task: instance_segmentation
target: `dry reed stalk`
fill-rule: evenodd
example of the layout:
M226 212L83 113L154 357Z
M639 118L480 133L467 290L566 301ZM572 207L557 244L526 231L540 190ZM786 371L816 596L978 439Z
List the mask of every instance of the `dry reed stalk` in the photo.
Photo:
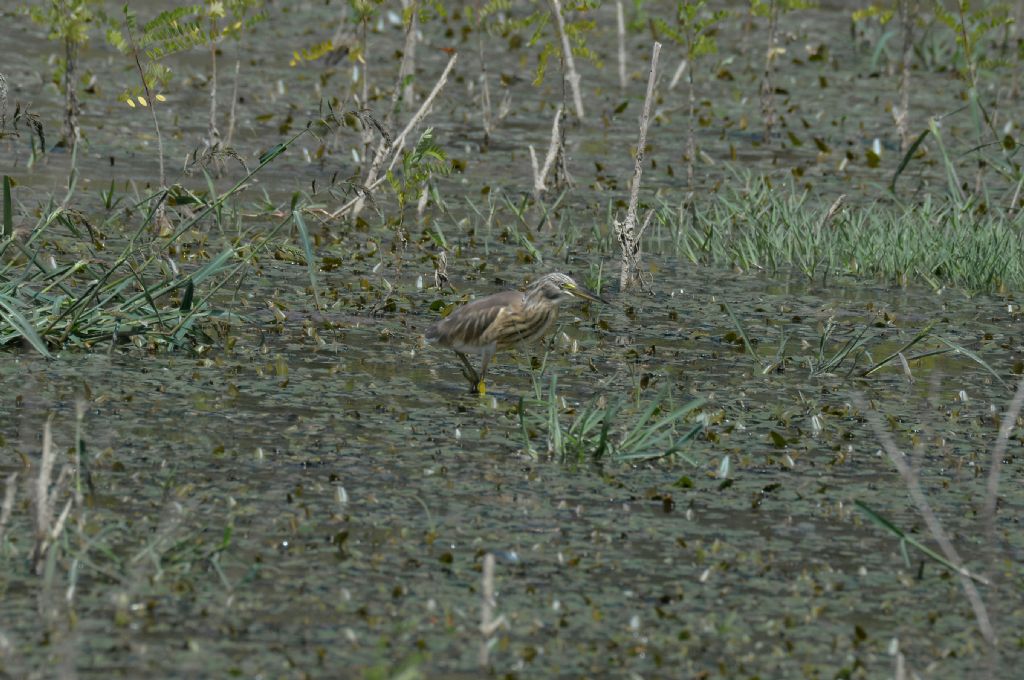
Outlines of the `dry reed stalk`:
M0 71L0 133L2 133L6 130L7 122L8 94L8 89L7 80L4 74Z
M403 11L409 14L409 22L406 32L399 72L399 81L402 101L410 107L415 101L415 94L413 86L413 77L415 73L415 57L418 34L418 0L402 0Z
M765 57L764 70L760 88L761 107L764 126L764 141L769 142L775 122L774 95L774 88L771 78L771 73L776 51L775 45L777 32L779 10L776 1L772 0L769 13L769 19L768 42Z
M15 499L16 489L16 484L18 473L14 472L8 477L6 481L4 498L2 508L0 508L0 545L2 545L4 535L12 513Z
M827 229L841 209L843 204L847 198L847 194L841 194L832 204L820 222L816 226L815 238L820 237L821 232Z
M912 142L909 126L910 67L913 45L913 25L914 19L910 11L910 0L899 0L898 10L902 35L902 52L900 64L900 78L898 92L900 103L891 110L901 142L901 151L905 152Z
M638 198L643 168L647 132L656 79L657 67L661 46L660 42L655 42L652 51L650 71L644 105L640 121L640 128L630 198L625 221L615 221L614 228L620 244L621 252L620 290L627 290L639 285L642 289L644 284L640 274L641 256L641 238L653 214L649 213L642 226L637 230L637 214Z
M552 13L555 18L555 23L561 47L563 66L563 77L569 84L572 94L575 111L578 118L583 120L584 112L580 84L580 76L576 70L575 63L565 26L564 18L562 17L561 8L559 0L549 0L552 8Z
M71 150L76 147L81 138L79 119L80 106L77 94L77 65L79 50L79 45L70 38L65 38L65 115L63 135L66 146Z
M481 102L481 118L484 135L484 145L488 144L492 129L491 112L491 103L483 37L483 25L481 17L481 1L477 0L475 13L478 54L480 64Z
M210 104L208 126L208 130L206 142L208 148L212 150L219 148L221 139L221 135L217 126L217 88L218 84L217 75L216 42L211 39L209 43L211 63L210 90ZM215 28L215 22L211 21L212 24L211 29Z
M622 0L616 0L616 9L618 48L619 82L621 90L625 90L627 86L627 66L626 37L624 15Z
M495 559L493 553L487 553L484 558L481 581L482 585L481 602L481 623L479 629L483 637L478 657L480 667L486 667L489 663L489 652L493 642L494 633L507 622L504 615L494 616L496 606L494 581Z
M924 494L915 471L908 463L905 455L897 447L891 435L885 428L881 418L877 411L871 409L862 395L856 393L853 397L854 403L864 414L877 439L902 478L910 496L947 561L954 566L967 599L974 613L979 630L992 649L997 645L998 639L992 626L988 611L972 579L983 578L965 568L958 552L950 540Z
M236 114L237 94L240 66L240 60L236 60L234 74L231 104L229 110L228 128L225 140L225 145L230 147L232 143L236 120Z
M680 80L687 69L688 65L688 60L684 58L680 62L670 81L668 88L670 90L674 90Z
M542 167L538 168L536 153L531 144L529 148L534 177L534 196L539 199L547 189L547 178L553 168L558 157L562 150L562 138L560 130L560 124L563 112L563 108L560 104L556 110L552 125L551 137L549 143L549 147Z
M456 62L458 56L456 52L450 58L442 74L420 107L400 133L391 140L381 139L364 181L364 192L329 215L333 220L350 209L355 217L360 213L365 204L365 197L385 180L386 172L381 172L385 162L390 157L389 169L394 166L409 134L419 125L429 112L438 94L447 82L448 77Z
M63 466L55 483L52 483L53 468L56 460L52 439L52 415L44 424L43 442L38 473L32 498L34 507L35 531L35 544L32 555L33 570L38 575L42 574L45 558L50 548L63 531L74 499L69 498L59 516L54 520L56 505L67 483L70 472L70 465Z

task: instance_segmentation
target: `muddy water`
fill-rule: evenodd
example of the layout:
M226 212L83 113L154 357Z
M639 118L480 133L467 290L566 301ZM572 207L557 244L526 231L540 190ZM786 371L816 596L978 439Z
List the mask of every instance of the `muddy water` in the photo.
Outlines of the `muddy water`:
M1003 461L996 566L987 563L982 508L990 449L1011 391L971 358L946 354L910 363L911 381L895 363L866 379L857 376L936 321L935 332L982 357L1011 386L1021 359L1019 308L1011 297L975 297L845 279L827 283L690 267L656 254L653 295L605 292L610 307L567 308L541 373L538 347L499 356L486 399L468 396L453 355L422 343L433 301L456 296L415 286L417 277L433 280L430 261L414 250L398 274L355 256L367 235L334 225L322 229L326 256L345 254L339 267L320 274L327 309L315 314L305 266L268 259L237 293L223 293L216 304L247 316L204 352L166 354L103 346L48 362L16 350L0 363L0 471L28 476L19 456L37 456L44 419L52 411L58 450L72 447L76 402L85 398L84 451L92 483L84 510L48 580L30 575L26 563L32 537L28 505L19 505L6 540L1 631L13 645L2 666L15 676L67 667L84 676L135 676L390 677L412 668L430 677L479 677L481 566L485 552L496 554L497 612L508 620L495 634L489 661L498 675L523 677L888 676L898 648L916 671L956 678L983 668L983 643L958 581L912 548L905 564L898 542L853 506L862 501L920 541L933 541L852 398L860 392L887 420L901 446L924 445L914 456L926 495L964 557L996 582L981 591L1004 642L1003 668L1015 667L1023 621L1016 602L1024 544L1016 520L1022 508L1020 442L1013 440ZM677 402L705 396L709 427L685 452L699 465L668 459L640 465L562 464L548 456L542 431L525 448L517 408L555 373L569 412L602 395L645 400L666 387ZM484 154L468 96L472 50L466 49L463 79L433 114L444 144L470 165L441 187L454 198L478 195L482 184L526 190L531 184L523 142L545 143L552 85L514 84L516 108ZM277 128L289 111L297 122L314 112L318 70L286 68L293 43L327 38L306 28L333 15L310 3L261 28L243 69L240 138L254 157L278 138ZM567 248L547 230L535 236L546 263L529 263L491 227L484 273L475 273L486 228L469 218L461 227L443 227L456 248L449 270L458 290L486 294L552 268L615 270L616 258L581 239ZM593 118L571 132L580 177L606 155L623 195L648 39L632 40L636 76L623 113L612 67L585 75ZM790 48L826 38L840 70L828 80L858 83L861 99L843 101L848 127L834 133L837 147L888 133L882 79L868 78L867 55L853 52L842 14L824 11L794 23ZM92 146L80 161L86 186L155 176L155 160L145 119L107 98L95 98L86 117ZM888 174L853 163L841 173L806 148L754 147L738 135L702 127L701 144L719 161L742 143L744 164L770 173L803 162L819 171L824 193L862 188L865 201ZM645 174L645 187L681 193L680 110L651 130L658 169ZM199 86L171 91L167 116L177 115L182 134L169 133L170 157L181 158L202 134L204 101ZM46 47L36 31L16 34L22 57L6 74L39 111L52 115L56 99L30 80ZM820 88L816 74L830 63L788 64L790 98L809 111L835 109L838 85ZM283 197L336 169L307 164L295 153L267 170L260 183ZM56 154L17 174L27 206L62 184L63 160ZM756 96L756 78L702 84L718 122L742 108L734 91ZM866 326L867 351L823 375L810 375L829 319L838 325L821 350L827 359ZM600 219L608 195L583 180L568 202L578 224ZM745 351L725 307L729 306L762 357L780 361L767 375ZM424 48L423 81L439 71L445 55ZM729 172L718 164L698 174L708 187ZM265 311L268 299L287 307L283 324ZM199 77L203 62L183 60L181 72ZM932 338L907 354L944 347ZM396 287L385 306L382 275ZM378 37L391 49L396 29ZM830 115L811 119L831 131ZM493 70L514 72L515 59Z

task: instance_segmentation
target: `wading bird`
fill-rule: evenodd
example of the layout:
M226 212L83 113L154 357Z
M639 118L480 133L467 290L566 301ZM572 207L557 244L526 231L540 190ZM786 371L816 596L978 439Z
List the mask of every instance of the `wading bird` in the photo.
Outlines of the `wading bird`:
M484 394L486 389L484 381L489 362L498 351L537 339L547 334L557 320L559 303L574 297L608 304L604 299L576 283L571 277L561 273L550 273L540 278L524 291L503 291L468 303L455 310L444 319L433 324L426 331L427 340L440 346L452 349L463 363L463 373L472 385L471 390ZM478 375L466 354L480 354L482 364Z

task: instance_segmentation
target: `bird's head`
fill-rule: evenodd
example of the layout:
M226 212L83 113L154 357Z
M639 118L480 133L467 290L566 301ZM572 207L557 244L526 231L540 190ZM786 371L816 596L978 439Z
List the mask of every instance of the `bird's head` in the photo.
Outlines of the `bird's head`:
M543 297L554 303L558 303L574 297L608 304L606 300L595 293L580 285L571 277L562 273L555 272L547 274L536 281L531 287L529 292L538 293Z

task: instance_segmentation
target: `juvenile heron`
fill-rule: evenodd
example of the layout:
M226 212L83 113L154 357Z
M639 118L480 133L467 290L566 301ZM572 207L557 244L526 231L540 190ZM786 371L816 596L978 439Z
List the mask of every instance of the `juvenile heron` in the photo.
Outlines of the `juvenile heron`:
M485 392L484 378L489 363L497 351L540 338L548 333L557 320L559 303L574 297L601 302L607 304L606 300L576 283L571 277L561 273L550 273L536 280L526 291L503 291L468 303L455 310L445 318L431 325L426 332L427 340L440 346L453 349L463 364L464 374L471 383L471 391ZM466 355L470 353L481 355L481 369L478 375Z

